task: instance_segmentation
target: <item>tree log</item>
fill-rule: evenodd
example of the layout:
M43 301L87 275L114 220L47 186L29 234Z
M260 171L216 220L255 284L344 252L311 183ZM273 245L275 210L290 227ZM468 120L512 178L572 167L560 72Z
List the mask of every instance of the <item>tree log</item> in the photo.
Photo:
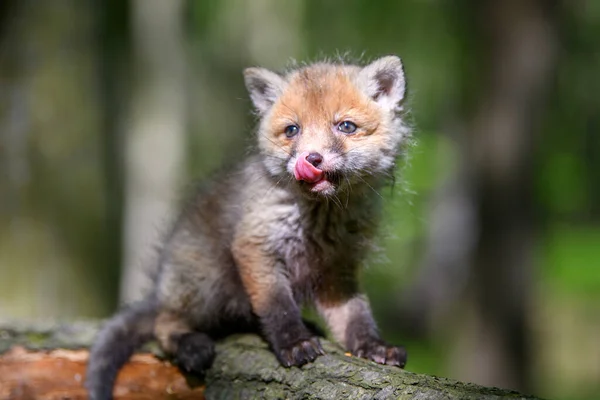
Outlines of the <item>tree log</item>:
M516 392L479 386L431 376L416 374L393 367L379 365L344 353L337 345L323 340L323 346L327 353L312 363L299 368L284 368L280 366L264 341L254 335L235 335L217 344L217 358L203 381L183 374L166 360L155 345L147 346L121 370L115 388L115 398L119 400L140 399L287 399L291 398L312 399L409 399L535 399ZM86 399L83 384L88 353L86 349L91 344L99 326L98 322L80 322L67 324L0 322L0 399L22 400Z

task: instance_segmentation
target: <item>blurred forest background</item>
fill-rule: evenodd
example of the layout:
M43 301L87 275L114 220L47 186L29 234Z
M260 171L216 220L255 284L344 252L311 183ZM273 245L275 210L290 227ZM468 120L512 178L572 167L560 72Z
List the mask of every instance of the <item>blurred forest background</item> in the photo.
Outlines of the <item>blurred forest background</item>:
M0 318L106 318L121 302L138 298L146 283L142 269L154 256L153 248L191 182L242 156L251 140L254 121L240 71L245 67L258 65L276 69L286 68L292 58L303 61L347 53L367 60L389 53L404 58L417 145L399 169L397 185L384 194L389 200L383 252L365 270L365 285L385 338L409 347L408 370L523 390L546 398L600 399L600 31L600 1L506 0L502 1L214 0L1 0L0 11Z

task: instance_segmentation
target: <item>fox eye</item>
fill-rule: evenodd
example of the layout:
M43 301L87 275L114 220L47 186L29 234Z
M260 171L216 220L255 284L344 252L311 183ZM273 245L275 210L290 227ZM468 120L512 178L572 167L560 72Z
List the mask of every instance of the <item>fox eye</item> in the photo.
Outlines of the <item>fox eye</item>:
M290 125L285 128L284 132L286 136L286 137L291 138L298 134L299 131L299 127L296 125Z
M357 125L350 121L343 121L338 124L337 129L341 132L346 134L350 134L354 133L357 129Z

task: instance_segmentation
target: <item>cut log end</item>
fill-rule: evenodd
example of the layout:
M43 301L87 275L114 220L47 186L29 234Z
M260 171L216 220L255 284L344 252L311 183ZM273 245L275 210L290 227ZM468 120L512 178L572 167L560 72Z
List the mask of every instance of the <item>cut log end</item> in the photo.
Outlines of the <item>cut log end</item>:
M87 350L68 350L60 349L48 351L30 351L20 346L16 346L0 357L0 399L21 400L43 399L48 400L80 400L88 399L83 385L86 366L89 354ZM160 360L151 354L137 354L120 370L114 390L115 400L203 399L204 387L190 388L185 378L176 367L165 361Z

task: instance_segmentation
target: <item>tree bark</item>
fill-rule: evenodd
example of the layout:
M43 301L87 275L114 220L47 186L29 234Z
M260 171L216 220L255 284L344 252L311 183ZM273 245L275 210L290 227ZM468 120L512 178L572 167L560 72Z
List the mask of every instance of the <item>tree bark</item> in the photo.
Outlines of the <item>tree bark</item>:
M114 392L116 399L255 399L309 398L314 399L392 399L403 398L438 399L535 399L515 392L463 383L447 379L411 373L394 367L383 366L345 354L339 347L326 341L322 341L327 354L301 368L284 368L280 366L264 341L254 335L236 335L217 344L217 356L203 383L195 377L184 376L162 357L156 346L151 345L133 357L120 373ZM99 323L83 322L68 324L29 324L0 322L0 399L86 399L83 384L88 353L85 349L90 345L99 327Z

